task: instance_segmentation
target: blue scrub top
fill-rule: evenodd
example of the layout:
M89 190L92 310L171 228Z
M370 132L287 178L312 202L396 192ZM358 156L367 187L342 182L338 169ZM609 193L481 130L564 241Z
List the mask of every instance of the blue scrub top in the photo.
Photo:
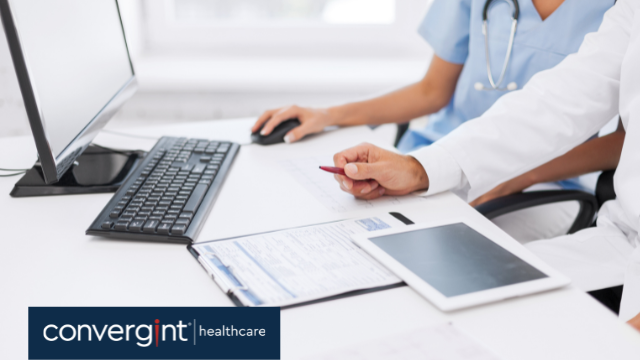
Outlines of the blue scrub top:
M480 82L486 87L490 87L487 74L484 38L482 31L482 16L485 0L435 0L418 30L420 35L432 46L436 55L448 62L464 65L453 96L449 104L439 112L430 116L428 125L424 129L407 131L398 146L399 150L407 152L434 142L467 121L478 117L491 107L507 91L479 91L474 88L475 83ZM531 0L519 0L520 14L511 60L501 87L515 81L520 89L538 72L554 67L568 55L578 50L586 34L598 30L605 12L614 5L614 0L567 0L543 22ZM503 66L511 29L511 7L504 1L494 1L488 14L489 45L493 77L497 81Z

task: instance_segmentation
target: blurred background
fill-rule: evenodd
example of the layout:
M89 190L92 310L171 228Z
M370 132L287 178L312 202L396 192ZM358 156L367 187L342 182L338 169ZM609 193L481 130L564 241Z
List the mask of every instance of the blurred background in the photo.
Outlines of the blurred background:
M127 128L154 123L168 123L258 116L266 109L293 104L308 106L326 106L370 97L419 80L427 69L432 52L416 31L432 0L119 0L128 43L140 86L136 95L125 105L111 122L109 127ZM3 32L0 37L0 137L31 134Z

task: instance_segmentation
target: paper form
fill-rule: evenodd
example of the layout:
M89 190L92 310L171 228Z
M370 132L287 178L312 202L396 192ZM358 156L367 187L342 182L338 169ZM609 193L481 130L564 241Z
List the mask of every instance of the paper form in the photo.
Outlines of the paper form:
M440 360L444 359L451 360L498 360L498 358L472 339L460 332L451 324L444 324L437 326L420 328L394 336L382 338L348 347L305 359L306 360L386 360L390 359L399 360Z
M319 201L330 210L334 212L345 212L371 208L382 208L386 206L424 202L425 198L412 195L398 196L386 196L373 200L360 200L349 194L342 191L332 174L321 171L318 166L325 165L333 166L333 160L329 157L325 158L321 157L305 158L281 161L281 166L315 197Z
M350 291L400 283L402 281L354 244L351 239L352 234L395 227L406 226L388 213L377 217L364 219L343 221L274 232L233 239L196 244L194 247L218 276L224 277L229 287L239 289L254 306L283 306L331 296Z

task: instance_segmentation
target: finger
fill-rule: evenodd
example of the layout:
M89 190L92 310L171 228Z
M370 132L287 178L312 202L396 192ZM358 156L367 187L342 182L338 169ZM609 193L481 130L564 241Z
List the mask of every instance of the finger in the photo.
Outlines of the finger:
M379 186L378 182L374 180L367 180L363 181L355 181L352 186L352 192L357 195L364 195L376 190Z
M356 198L364 200L373 200L383 196L386 192L386 188L380 187L376 189L367 194L363 195L356 196Z
M301 125L293 129L287 133L284 139L285 143L292 143L297 141L301 139L305 136L309 134L315 132L312 130L312 126L308 123L302 123Z
M340 175L334 175L334 177L338 183L346 189L350 190L353 186L353 180L348 178L348 177Z
M256 122L251 129L251 132L254 133L259 130L262 125L263 124L272 117L272 115L278 111L280 110L278 109L271 109L273 110L268 110L263 113L257 120Z
M353 162L367 162L369 157L369 152L375 146L365 143L342 151L334 155L334 162L335 166L343 168L347 164Z
M376 179L377 180L381 178L384 174L384 171L389 167L379 164L381 163L374 163L352 162L354 163L349 163L344 166L344 170L346 175L350 178L356 180Z
M262 136L268 135L272 132L274 128L284 121L294 118L299 118L300 108L296 106L292 106L281 110L275 113L266 123L260 133Z
M370 200L378 198L385 194L386 189L382 187L377 187L369 192L363 193L362 191L358 192L351 189L347 189L344 184L340 184L341 190L345 192L355 196L356 198L361 199ZM361 184L364 182L357 182L359 183L354 185L354 188L358 189L361 188Z

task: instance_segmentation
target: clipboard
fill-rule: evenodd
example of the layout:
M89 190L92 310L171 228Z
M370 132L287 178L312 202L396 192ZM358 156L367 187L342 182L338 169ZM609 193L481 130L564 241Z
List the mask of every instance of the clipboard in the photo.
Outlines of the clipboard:
M234 304L239 307L256 306L269 306L268 304L264 305L254 305L260 301L253 293L251 288L245 285L245 281L235 273L233 267L224 263L222 259L214 254L207 254L207 259L193 246L200 246L207 243L199 243L187 246L188 250L222 291L229 297ZM397 283L369 287L346 291L338 293L331 293L326 296L322 296L312 299L281 305L281 309L285 309L308 305L381 291L402 287L407 285L399 278ZM268 232L213 241L208 243L215 243L225 241L231 241L248 237L298 229L311 228L334 223L340 223L340 221L330 223L310 225L297 228L284 229ZM414 225L412 221L400 213L396 212L389 212L390 215L404 225Z

